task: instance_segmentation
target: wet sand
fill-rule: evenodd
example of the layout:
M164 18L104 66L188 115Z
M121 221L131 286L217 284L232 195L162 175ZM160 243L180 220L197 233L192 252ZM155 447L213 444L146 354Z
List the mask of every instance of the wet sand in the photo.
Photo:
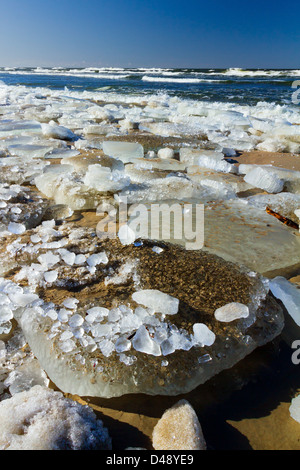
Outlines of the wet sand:
M234 157L238 164L242 163L245 164L268 165L271 165L276 167L289 169L291 170L300 171L300 154L282 153L269 152L257 151L251 151L249 152L242 152L236 157Z
M82 403L89 404L108 427L116 450L137 446L152 450L151 439L153 428L165 410L183 398L189 401L196 411L209 449L214 450L291 450L300 450L300 425L291 418L289 412L290 401L300 390L300 378L297 368L290 361L290 348L280 338L266 346L258 349L230 370L224 371L206 383L198 387L188 394L172 397L137 395L126 395L119 398L109 399L82 397L72 397Z

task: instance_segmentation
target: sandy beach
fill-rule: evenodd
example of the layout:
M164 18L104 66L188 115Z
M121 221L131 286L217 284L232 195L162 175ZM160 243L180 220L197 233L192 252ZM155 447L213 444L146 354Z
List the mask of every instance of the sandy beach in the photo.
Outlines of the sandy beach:
M261 165L270 165L281 168L285 168L291 170L300 171L300 156L297 154L270 152L255 151L253 152L245 152L240 154L237 159L238 163L252 164Z

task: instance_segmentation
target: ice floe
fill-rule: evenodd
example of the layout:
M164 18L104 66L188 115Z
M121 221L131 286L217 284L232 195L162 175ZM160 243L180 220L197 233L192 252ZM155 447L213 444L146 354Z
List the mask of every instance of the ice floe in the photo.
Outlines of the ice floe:
M2 280L1 290L7 297L7 306L23 329L25 336L41 365L54 383L64 391L85 395L114 396L138 391L153 394L174 394L190 390L222 369L236 362L242 356L279 333L282 327L281 311L267 295L268 288L260 277L248 275L235 266L211 255L203 253L189 253L178 247L165 244L159 256L152 250L159 245L149 242L133 245L123 245L117 240L104 240L100 243L92 235L92 231L85 229L73 232L68 224L57 227L50 220L28 234L20 235L21 239L9 249L15 249L18 262L13 281ZM236 346L228 350L228 340L229 330L222 331L213 315L202 314L203 309L216 309L231 302L238 302L249 307L249 317L236 319L232 339ZM220 272L215 279L216 285L210 283L208 289L201 282L211 268ZM55 291L62 288L72 288L72 293L57 301ZM114 293L124 286L131 295L118 301ZM210 358L204 369L199 370L199 358L207 354ZM84 297L85 286L93 286L93 301L90 296ZM48 283L43 276L50 272L56 275L50 279L52 288L49 292ZM20 243L25 236L36 242L28 245ZM168 376L170 370L181 377L179 382ZM269 316L264 314L271 308L274 322L269 322ZM158 373L165 384L160 386L161 381L151 381ZM75 254L74 264L68 264L71 251ZM110 286L106 297L99 297L99 292L105 292L106 286ZM222 364L217 357L223 349L225 356ZM166 356L169 366L161 367L161 361ZM193 312L190 322L186 320L187 311ZM219 282L222 286L222 301L220 305L220 291ZM186 359L190 366L186 369L182 366ZM257 328L255 320L259 317L261 326ZM121 383L112 377L122 375ZM156 286L150 284L149 271ZM64 240L64 247L60 248L59 240ZM49 298L44 300L39 296L43 293ZM149 366L154 371L149 377ZM191 279L197 274L198 281ZM146 366L148 374L142 373ZM130 266L128 258L134 260ZM81 263L75 263L80 256ZM226 290L228 281L231 287ZM195 285L191 292L190 285ZM191 367L194 371L191 378Z
M103 141L103 150L105 154L111 157L118 158L124 162L128 162L132 161L132 159L136 158L140 158L144 156L144 151L142 145L134 143L126 142Z
M300 292L296 285L293 284L286 279L280 276L278 276L271 280L270 281L270 289L274 296L282 301L288 312L298 326L300 326Z
M268 171L261 167L257 167L252 170L248 172L244 178L245 182L249 183L255 187L262 189L270 193L278 193L282 191L284 187L284 183L275 172Z

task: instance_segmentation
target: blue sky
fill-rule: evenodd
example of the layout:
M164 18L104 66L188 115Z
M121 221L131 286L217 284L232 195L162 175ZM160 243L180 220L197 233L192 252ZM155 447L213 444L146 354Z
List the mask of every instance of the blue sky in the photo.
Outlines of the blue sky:
M300 68L300 30L299 26L300 8L300 0L254 0L250 2L243 0L100 0L0 0L1 8L0 31L0 66L79 66L198 67L241 67Z

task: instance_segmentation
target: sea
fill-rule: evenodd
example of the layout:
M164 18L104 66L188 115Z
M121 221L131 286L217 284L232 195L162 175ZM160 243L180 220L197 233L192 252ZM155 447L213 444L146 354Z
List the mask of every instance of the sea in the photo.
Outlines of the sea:
M30 87L45 87L55 90L62 90L66 88L71 91L81 92L86 91L90 92L105 91L126 95L145 95L162 93L180 98L210 102L222 102L253 106L261 102L271 103L288 106L294 104L292 100L297 86L296 80L300 80L300 69L243 69L239 68L217 69L157 68L138 68L104 67L100 68L92 67L86 68L50 67L1 67L0 72L0 80L9 85L20 85Z

